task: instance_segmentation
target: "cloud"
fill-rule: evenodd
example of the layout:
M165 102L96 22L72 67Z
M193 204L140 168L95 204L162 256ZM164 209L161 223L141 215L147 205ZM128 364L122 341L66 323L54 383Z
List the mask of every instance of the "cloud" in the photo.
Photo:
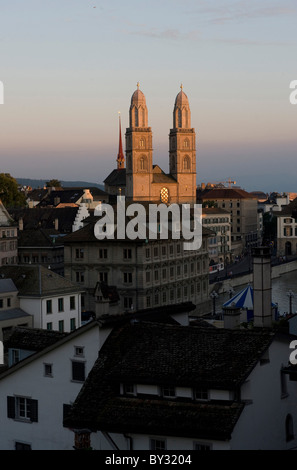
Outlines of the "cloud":
M273 4L272 3L268 6L259 5L259 1L255 2L252 0L247 1L245 0L236 1L225 1L224 4L216 5L212 6L205 2L196 11L199 15L203 14L207 15L209 22L221 25L226 23L242 21L252 19L285 16L293 15L297 13L297 6L290 0L282 0L282 2L278 1Z
M135 31L130 32L128 33L132 35L143 36L152 38L163 39L176 40L180 41L181 40L194 40L199 38L199 34L196 30L185 33L183 33L177 29L175 29L157 30L156 28L150 28L152 29L144 30L146 29Z

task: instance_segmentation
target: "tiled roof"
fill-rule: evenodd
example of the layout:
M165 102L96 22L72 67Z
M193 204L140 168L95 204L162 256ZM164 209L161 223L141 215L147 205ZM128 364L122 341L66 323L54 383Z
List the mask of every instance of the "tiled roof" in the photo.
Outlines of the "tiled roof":
M59 237L59 232L53 229L35 229L33 230L24 230L18 232L18 247L44 247L63 246L63 237Z
M245 190L234 188L215 188L211 189L206 189L202 191L197 191L197 197L199 200L203 200L224 199L228 200L229 199L256 199L258 198L254 195L245 191Z
M4 275L7 278L11 278L17 287L20 296L36 297L56 295L60 294L65 295L70 293L81 292L81 288L74 283L50 270L49 270L42 266L38 265L34 266L20 265L14 266L4 266L0 267L0 274Z
M24 230L31 230L39 228L51 230L55 228L55 220L58 219L58 229L60 233L71 233L73 224L79 207L50 208L48 207L40 208L42 207L37 207L33 208L19 209L10 210L10 214L17 223L21 219L23 219L23 224Z
M70 333L63 333L56 331L51 331L43 329L31 328L19 327L15 327L4 337L4 344L6 348L15 348L33 351L35 352L40 351L54 344Z
M114 432L143 433L178 436L190 436L214 439L229 439L232 431L244 405L238 402L208 402L200 403L187 399L167 400L156 395L129 397L121 396L119 392L121 383L165 385L226 390L236 390L248 376L273 339L273 335L268 332L261 332L195 327L187 327L164 324L144 323L134 323L114 330L101 348L99 356L74 404L71 414L64 424L69 427L84 428Z

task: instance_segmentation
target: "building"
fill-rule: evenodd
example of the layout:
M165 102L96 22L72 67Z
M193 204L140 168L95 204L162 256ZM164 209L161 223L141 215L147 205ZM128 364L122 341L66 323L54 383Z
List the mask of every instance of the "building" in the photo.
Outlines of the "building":
M260 239L260 235L258 213L257 197L239 188L233 187L227 188L211 188L199 189L197 192L197 201L207 206L207 202L216 204L218 208L226 210L231 213L231 242L232 252L234 256L240 255L253 247L258 245Z
M91 371L101 349L113 329L127 322L143 321L176 324L179 318L184 318L195 306L187 304L175 306L154 312L144 312L115 316L105 316L95 321L91 321L72 332L63 334L57 331L51 331L35 328L13 328L4 343L9 361L9 366L0 371L0 419L5 432L0 433L0 450L73 450L73 432L63 425L63 420L67 415L72 404L78 395L85 380Z
M126 130L126 168L124 168L124 158L120 136L119 151L117 161L117 167L105 180L105 190L110 194L125 194L127 200L139 201L162 202L167 204L176 203L187 203L194 204L196 200L196 132L191 126L191 114L188 97L183 91L182 87L176 98L173 113L173 126L169 134L169 173L164 172L159 166L153 164L153 143L152 130L149 126L147 105L145 96L137 84L137 89L132 95L129 113L129 126Z
M3 204L0 199L0 266L10 264L17 264L18 260L17 255L17 228L15 225L13 220L5 208Z
M68 416L64 421L64 425L74 430L74 442L76 447L115 451L120 450L176 451L207 450L284 450L296 448L296 433L297 417L295 397L296 383L286 369L289 357L290 336L267 329L249 330L208 328L138 322L115 328L102 347L98 358Z
M33 266L19 265L17 266L5 266L1 267L0 274L3 279L11 279L17 288L20 308L25 312L30 314L33 318L33 326L37 328L69 332L77 328L81 325L81 294L83 289L61 276L39 265Z
M231 215L227 210L214 207L204 207L202 210L202 221L203 225L213 232L213 236L210 236L208 240L209 262L212 267L219 264L223 264L223 269L226 264L231 262L232 257L231 256L232 251L231 242Z
M33 318L31 315L20 308L20 301L18 297L18 291L12 279L8 279L0 278L0 341L3 341L3 338L6 332L11 330L14 326L24 326L33 327Z
M297 256L297 197L281 211L275 213L277 220L277 255L280 256Z
M64 261L65 277L71 281L78 284L85 293L82 297L82 310L96 312L96 300L95 291L98 282L103 282L108 285L117 287L119 296L118 311L151 308L190 301L197 305L197 312L202 311L209 302L209 259L207 242L210 231L203 227L203 239L201 248L197 250L184 250L184 240L172 239L170 233L168 239L141 239L131 240L127 238L119 240L115 239L108 239L98 240L93 232L98 217L85 222L85 227L69 235L64 238Z

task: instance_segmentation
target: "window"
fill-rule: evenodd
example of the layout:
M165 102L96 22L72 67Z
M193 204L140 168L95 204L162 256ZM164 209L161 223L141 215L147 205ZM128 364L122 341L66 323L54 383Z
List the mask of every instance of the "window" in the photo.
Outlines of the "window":
M52 324L52 322L50 322L46 324L47 330L52 330L53 329Z
M72 408L72 405L70 404L63 404L63 421L68 417Z
M53 377L53 368L52 364L44 364L44 376L47 377Z
M167 276L167 272L166 268L163 268L162 271L162 276L163 280L165 280Z
M106 284L108 284L108 273L106 272L100 272L99 274L99 278L100 282L102 282Z
M75 349L74 353L76 357L77 356L83 357L84 355L84 347L79 347L75 346L74 351Z
M23 451L32 450L31 445L29 444L24 443L20 442L15 442L15 450L18 451Z
M146 282L149 283L150 281L150 271L146 271Z
M107 249L99 249L99 258L102 259L106 259L107 257Z
M162 388L162 396L168 398L172 398L176 396L175 386L166 386Z
M166 450L166 440L164 439L150 439L150 450Z
M85 379L85 364L84 362L72 361L72 380L75 381L83 382Z
M135 389L134 384L124 384L123 389L125 395L135 395Z
M0 308L3 308L3 299L0 299Z
M187 156L186 156L183 161L183 169L186 170L190 170L191 162L190 163L190 158Z
M34 422L38 422L38 401L27 397L23 397L7 396L7 417L18 420Z
M60 320L58 323L58 326L59 332L63 333L64 331L64 320Z
M15 364L20 361L20 350L18 349L13 349L11 350L12 358L12 363Z
M64 299L62 298L58 298L58 310L59 312L63 312L64 310Z
M158 257L158 252L159 254L158 247L155 247L154 250L154 257Z
M11 307L11 298L7 298L7 307Z
M75 296L70 296L70 310L75 310L76 307L75 306L76 302L75 304Z
M291 414L288 414L286 417L285 427L286 429L286 440L287 442L293 440L294 438L294 432L293 423L293 419Z
M159 304L159 294L156 293L154 297L154 302L155 306Z
M46 303L46 312L47 314L51 314L52 312L52 300L47 300Z
M163 304L166 304L167 298L167 296L166 291L163 291L162 296L162 300Z
M169 192L167 188L162 188L160 192L160 199L162 203L167 204L169 201Z
M131 284L132 282L132 273L130 272L125 272L123 273L124 277L124 283L127 284Z
M77 283L81 283L84 282L84 272L80 271L78 272L76 272L76 281Z
M76 320L75 318L71 318L70 321L70 330L73 331L76 329Z
M84 257L84 250L82 249L77 248L75 251L76 257L76 259L83 259Z
M146 250L146 258L149 259L150 257L150 250L148 247Z
M133 306L133 299L130 297L124 297L124 308L127 309L131 309Z
M166 246L162 246L162 256L166 256Z
M123 251L123 255L124 259L131 259L132 257L132 250L130 249L124 249Z
M194 444L194 450L199 451L209 451L211 450L211 446L209 444L195 443Z
M194 399L197 400L205 401L209 399L209 393L207 389L195 389L194 392Z
M156 270L154 272L154 280L157 281L158 281L159 277L159 272L160 271Z

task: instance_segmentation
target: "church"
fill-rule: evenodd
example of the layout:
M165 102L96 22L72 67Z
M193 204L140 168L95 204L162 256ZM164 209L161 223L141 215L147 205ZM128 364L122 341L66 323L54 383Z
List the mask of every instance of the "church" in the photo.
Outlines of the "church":
M169 174L164 172L159 165L153 164L153 154L152 131L148 121L148 112L145 96L137 83L137 88L132 96L129 114L129 126L126 130L126 168L125 164L125 158L122 145L121 125L119 131L119 149L117 159L117 168L111 172L104 181L105 191L111 195L125 195L127 201L149 202L171 204L175 203L180 204L188 203L192 205L196 202L196 136L195 131L191 126L191 113L188 98L181 85L181 90L176 97L173 112L173 126L169 134Z

